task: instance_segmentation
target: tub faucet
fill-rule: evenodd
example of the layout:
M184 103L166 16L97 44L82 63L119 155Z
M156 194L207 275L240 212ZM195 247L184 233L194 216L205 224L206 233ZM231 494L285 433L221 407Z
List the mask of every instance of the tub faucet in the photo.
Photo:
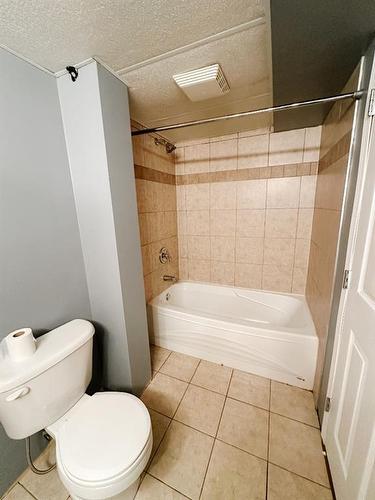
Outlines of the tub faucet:
M177 281L177 280L175 276L167 275L163 275L163 280L166 281L170 281L174 283Z

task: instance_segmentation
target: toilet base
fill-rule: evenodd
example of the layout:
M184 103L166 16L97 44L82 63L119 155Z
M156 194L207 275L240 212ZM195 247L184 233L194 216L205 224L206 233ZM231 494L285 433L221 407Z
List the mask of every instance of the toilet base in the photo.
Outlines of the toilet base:
M140 482L140 478L139 478L133 483L124 491L115 496L108 497L102 500L133 500L137 492ZM71 496L72 500L86 500L86 499L72 495Z

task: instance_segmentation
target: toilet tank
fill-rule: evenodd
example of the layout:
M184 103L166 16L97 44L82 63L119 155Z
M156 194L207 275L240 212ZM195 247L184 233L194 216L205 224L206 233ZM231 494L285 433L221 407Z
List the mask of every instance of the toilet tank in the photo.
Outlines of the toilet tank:
M14 362L9 358L5 339L0 343L0 421L9 437L15 439L21 439L31 435L56 421L78 401L85 392L90 382L92 373L92 349L94 330L93 324L85 320L75 319L47 333L36 340L36 351L32 356L21 362Z

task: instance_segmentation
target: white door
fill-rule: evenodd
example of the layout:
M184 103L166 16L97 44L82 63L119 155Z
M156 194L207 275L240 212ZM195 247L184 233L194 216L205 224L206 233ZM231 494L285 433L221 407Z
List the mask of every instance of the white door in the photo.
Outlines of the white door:
M349 247L346 265L350 272L349 288L343 292L341 299L341 313L336 336L334 355L330 377L331 408L324 416L322 433L324 439L336 494L338 500L375 500L375 304L375 129L374 118L366 117L362 146L358 181L350 233ZM370 81L374 81L374 73Z

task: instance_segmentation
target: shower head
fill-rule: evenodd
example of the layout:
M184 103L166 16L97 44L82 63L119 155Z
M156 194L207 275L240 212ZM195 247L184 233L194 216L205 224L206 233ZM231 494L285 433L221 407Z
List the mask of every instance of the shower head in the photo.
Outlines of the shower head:
M163 138L155 137L154 140L155 145L161 145L165 146L166 150L167 153L169 154L173 152L176 148L176 146L164 139Z

